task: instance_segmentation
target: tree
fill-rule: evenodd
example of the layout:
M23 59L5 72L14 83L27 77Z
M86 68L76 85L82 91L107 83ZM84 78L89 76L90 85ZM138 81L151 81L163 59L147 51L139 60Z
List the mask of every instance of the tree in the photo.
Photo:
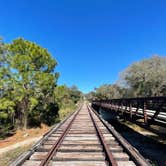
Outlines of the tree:
M91 100L98 100L111 99L120 98L124 96L124 88L122 88L115 84L111 85L112 84L103 84L105 85L101 85L99 88L95 88L95 91L94 92L90 92L88 95L88 99Z
M59 85L61 86L57 86L54 90L54 93L55 103L57 103L59 108L60 108L58 112L58 116L59 120L62 120L65 116L70 114L72 110L73 111L76 107L75 108L77 102L78 104L78 100L79 102L81 98L81 94L80 92L76 86L68 87L65 85Z
M157 96L165 96L166 94L166 57L156 56L151 57L151 58L134 63L121 73L121 77L117 83L115 84L106 84L102 85L98 88L88 94L87 97L90 100L102 100L106 99L125 98L136 97Z
M62 86L57 86L54 91L55 100L56 104L57 102L60 108L64 108L70 105L74 105L75 104L81 99L82 95L81 93L76 86L74 86L70 87L70 88L65 85L60 85Z
M57 64L56 60L52 58L50 53L45 49L34 43L23 39L19 38L15 40L10 44L8 44L8 55L10 58L10 66L13 76L13 88L12 92L15 96L14 100L17 101L17 108L23 116L22 121L24 128L27 128L28 118L30 111L40 103L44 110L47 106L51 95L52 96L54 88L56 84L58 75L54 73L54 69Z
M151 57L151 58L137 62L128 67L121 75L121 81L125 83L124 86L127 87L129 92L132 97L151 96L157 96L166 95L166 57L155 56Z
M9 58L7 54L6 55L7 48L6 50L6 45L4 44L2 39L0 39L0 124L4 124L8 125L9 128L14 125L14 116L15 112L14 107L15 107L15 103L11 100L13 96L12 95L11 93L12 89L12 83L11 72L9 66ZM3 128L7 127L4 125L0 125L4 127L1 128Z
M69 91L70 89L70 96L72 100L73 100L75 104L81 99L82 95L81 91L79 90L78 90L77 86L73 85L74 86L70 87Z
M58 104L59 108L63 108L70 104L71 104L72 101L70 97L70 92L69 88L65 85L60 85L62 86L57 86L54 90L55 103L56 102Z

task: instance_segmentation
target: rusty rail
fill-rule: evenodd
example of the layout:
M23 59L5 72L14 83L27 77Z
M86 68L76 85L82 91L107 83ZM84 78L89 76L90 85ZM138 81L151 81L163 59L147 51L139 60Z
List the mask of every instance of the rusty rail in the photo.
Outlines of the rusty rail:
M144 159L144 157L133 147L128 143L128 141L123 138L110 124L99 116L95 110L91 107L90 107L91 109L107 128L113 135L118 141L120 144L120 145L124 147L124 149L134 161L138 166L150 166L150 163Z
M97 124L92 114L91 115L91 111L89 107L88 106L88 110L92 121L97 133L100 140L102 144L106 155L106 159L108 160L109 165L116 166L117 166L117 163L114 158L109 148L104 139L102 132L101 133L100 129Z
M45 158L41 163L39 166L46 166L50 163L49 162L56 153L60 145L68 132L69 131L72 124L78 114L80 110L81 109L79 109L72 118L72 119L64 131L56 142L52 147Z
M42 138L38 141L26 152L22 154L15 160L9 165L11 166L20 166L35 152L43 143L44 142L48 139L51 135L52 134L58 130L58 128L59 128L65 123L66 123L67 120L74 115L75 112L80 110L82 106L81 105L78 109L73 112L61 122L57 124L54 125L50 130L51 131L49 131L43 135L43 138Z

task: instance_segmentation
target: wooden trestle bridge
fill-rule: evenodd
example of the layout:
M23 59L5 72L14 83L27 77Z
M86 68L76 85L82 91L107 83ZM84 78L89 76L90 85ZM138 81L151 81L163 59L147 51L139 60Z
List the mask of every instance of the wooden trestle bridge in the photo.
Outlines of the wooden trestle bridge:
M120 116L124 118L127 118L134 121L141 119L143 120L145 125L149 125L149 126L153 124L159 125L165 127L166 127L166 97L161 96L163 97L155 97L135 98L117 99L107 100L103 100L93 101L91 106L98 110L100 108L115 112Z

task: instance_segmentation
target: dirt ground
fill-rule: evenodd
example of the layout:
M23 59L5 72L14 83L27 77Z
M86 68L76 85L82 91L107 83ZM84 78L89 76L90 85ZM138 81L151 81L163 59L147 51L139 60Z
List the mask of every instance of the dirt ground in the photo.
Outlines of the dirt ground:
M38 137L39 137L47 132L47 131L51 128L47 126L42 124L40 129L39 127L37 128L28 129L23 131L24 130L17 130L15 135L14 133L14 135L7 138L3 140L0 140L0 149L3 148L7 147L14 144L24 141L31 138Z

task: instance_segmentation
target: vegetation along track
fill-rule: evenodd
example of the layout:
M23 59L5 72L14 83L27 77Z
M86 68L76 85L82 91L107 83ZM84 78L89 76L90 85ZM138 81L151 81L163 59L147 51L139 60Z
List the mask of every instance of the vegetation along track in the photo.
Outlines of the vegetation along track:
M143 166L151 165L130 145L110 126L104 121L87 105L83 104L84 105L71 115L54 129L51 131L29 151L23 154L15 161L10 165L15 166L15 165L32 166L42 166L46 165L65 166L104 166L108 165L119 166L129 166L138 165Z

